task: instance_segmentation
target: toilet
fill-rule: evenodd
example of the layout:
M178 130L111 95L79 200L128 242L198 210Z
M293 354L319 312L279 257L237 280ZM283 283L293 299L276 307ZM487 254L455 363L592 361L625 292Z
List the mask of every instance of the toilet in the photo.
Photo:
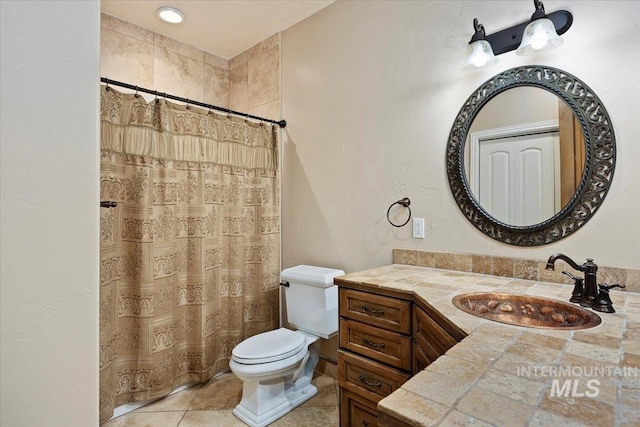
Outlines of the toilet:
M340 270L313 266L302 265L281 271L281 278L287 310L287 320L295 330L281 328L256 335L245 340L233 348L230 369L243 383L242 401L233 409L233 414L248 425L254 427L263 427L281 417L317 394L317 389L311 382L314 370L319 358L320 338L328 339L338 333L338 289L333 283L333 278L345 274Z

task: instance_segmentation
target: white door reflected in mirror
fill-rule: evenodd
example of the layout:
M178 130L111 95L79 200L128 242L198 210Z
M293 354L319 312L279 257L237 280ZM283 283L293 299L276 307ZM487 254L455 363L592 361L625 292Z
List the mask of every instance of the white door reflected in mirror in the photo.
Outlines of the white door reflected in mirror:
M504 223L519 226L538 224L553 216L559 209L560 199L560 183L559 164L556 160L559 156L559 140L557 131L538 134L514 136L505 138L481 140L479 144L479 170L477 182L471 182L472 188L477 189L475 195L485 210L496 219Z
M583 172L584 156L584 143L581 130L576 128L573 112L554 94L543 89L531 87L511 88L497 96L484 106L475 118L467 136L465 155L465 171L472 195L489 215L499 222L512 226L531 226L545 222L561 211L574 194Z

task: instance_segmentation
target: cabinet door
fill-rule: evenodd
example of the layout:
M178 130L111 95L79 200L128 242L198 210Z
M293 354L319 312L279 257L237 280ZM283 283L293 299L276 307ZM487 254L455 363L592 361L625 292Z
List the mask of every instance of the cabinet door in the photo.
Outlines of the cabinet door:
M420 346L413 342L413 355L412 372L414 375L426 368L432 361L427 357L425 353Z
M347 319L340 319L340 347L378 361L407 371L411 371L411 338L399 334L384 330Z
M340 316L358 321L364 323L407 335L411 334L411 302L394 298L348 289L341 288L339 291L340 299Z
M424 352L430 363L434 361L457 343L458 341L439 325L421 309L418 307L414 306L413 311L413 326L414 338L416 342Z
M340 387L362 396L375 403L387 396L397 389L410 378L409 374L391 368L359 356L343 351L339 351L338 360L338 374Z
M378 427L378 422L376 404L365 399L342 388L340 390L340 408L341 416L340 423L341 427Z

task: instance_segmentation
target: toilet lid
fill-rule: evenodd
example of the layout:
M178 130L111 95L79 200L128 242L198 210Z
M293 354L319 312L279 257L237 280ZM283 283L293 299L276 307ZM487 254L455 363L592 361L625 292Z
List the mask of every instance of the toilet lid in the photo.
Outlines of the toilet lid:
M280 328L253 336L245 340L236 346L232 351L232 357L236 362L244 364L256 364L273 362L287 358L305 349L306 339L304 335L284 328Z

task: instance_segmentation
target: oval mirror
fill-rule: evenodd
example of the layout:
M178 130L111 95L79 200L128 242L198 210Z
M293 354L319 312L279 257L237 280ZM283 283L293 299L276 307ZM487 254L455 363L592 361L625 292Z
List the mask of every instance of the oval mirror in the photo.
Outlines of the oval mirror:
M486 235L507 244L526 246L547 244L565 237L578 229L595 213L607 193L615 167L615 139L610 119L602 103L588 86L571 74L554 68L541 66L526 66L511 69L497 75L480 86L466 101L453 124L447 147L447 171L450 186L457 204L469 221Z

